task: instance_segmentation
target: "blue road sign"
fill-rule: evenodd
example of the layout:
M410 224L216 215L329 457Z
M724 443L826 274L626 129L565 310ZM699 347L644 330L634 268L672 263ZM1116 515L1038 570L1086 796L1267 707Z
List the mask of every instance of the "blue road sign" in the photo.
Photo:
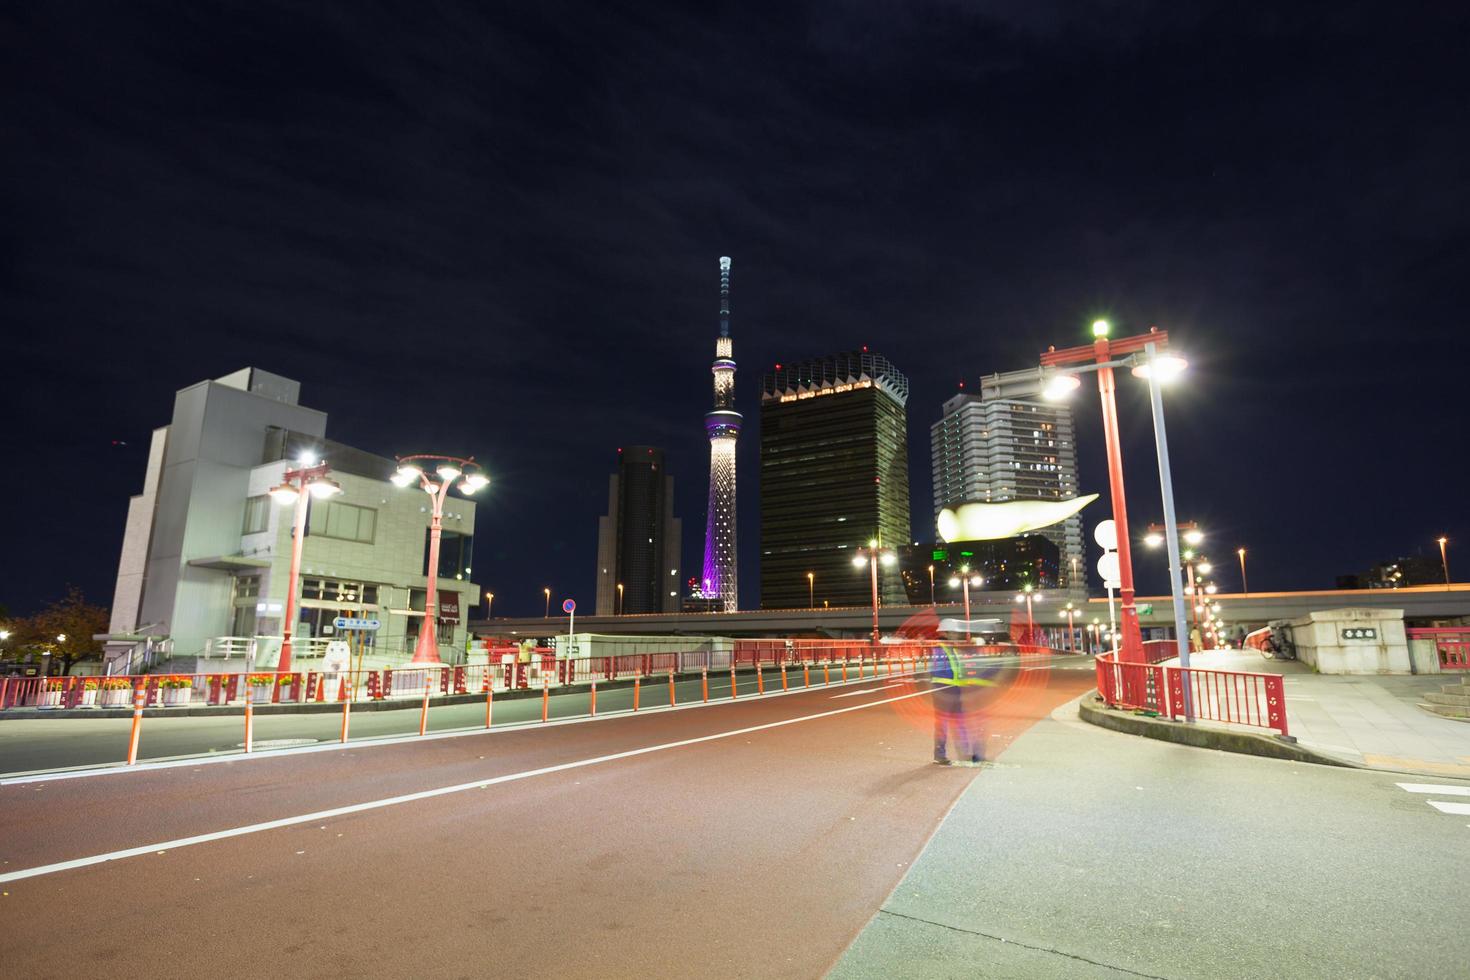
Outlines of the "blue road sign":
M376 619L341 617L336 617L333 622L335 628L341 630L352 630L375 631L380 628L380 622Z

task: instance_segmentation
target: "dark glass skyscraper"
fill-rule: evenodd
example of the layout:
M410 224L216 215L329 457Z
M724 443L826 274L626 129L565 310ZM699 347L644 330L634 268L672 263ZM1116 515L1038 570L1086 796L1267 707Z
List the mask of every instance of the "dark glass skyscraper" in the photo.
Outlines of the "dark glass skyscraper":
M893 549L910 544L909 492L906 429L907 380L885 357L862 350L777 367L763 376L761 404L761 606L767 608L795 608L809 605L864 606L871 604L871 573L852 564L857 549L875 537ZM880 597L886 605L906 602L902 578L896 565L880 567Z
M596 611L598 615L674 612L679 609L679 565L681 522L673 516L673 479L666 471L663 450L654 447L632 446L619 450L618 471L610 477L608 515L599 519L599 536Z

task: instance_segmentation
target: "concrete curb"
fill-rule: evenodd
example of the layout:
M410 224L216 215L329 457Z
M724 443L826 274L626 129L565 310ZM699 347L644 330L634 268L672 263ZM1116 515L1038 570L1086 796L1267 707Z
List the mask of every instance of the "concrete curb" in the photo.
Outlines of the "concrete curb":
M1284 740L1280 737L1233 731L1195 723L1190 725L1105 707L1094 690L1078 702L1079 717L1084 721L1113 731L1142 736L1197 747L1283 760L1359 769L1372 768L1329 756Z

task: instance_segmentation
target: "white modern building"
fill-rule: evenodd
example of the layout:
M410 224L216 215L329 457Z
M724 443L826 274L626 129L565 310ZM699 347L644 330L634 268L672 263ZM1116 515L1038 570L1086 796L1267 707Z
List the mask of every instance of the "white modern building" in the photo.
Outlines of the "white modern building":
M931 426L931 458L935 514L958 503L1069 499L1078 496L1076 449L1071 409L1067 404L1043 401L1040 368L988 375L981 379L979 390L960 393L944 403L942 418ZM1086 578L1082 521L1080 515L1036 532L1054 541L1060 552L1059 579L1064 588L1084 589Z
M427 538L431 515L426 495L390 484L396 462L327 440L327 414L299 405L299 382L248 367L220 379L196 384L177 392L171 423L153 432L141 494L130 500L106 650L109 672L131 672L160 649L183 669L196 657L222 660L209 669L243 669L247 661L273 667L277 656L290 569L293 507L276 505L268 494L303 457L325 462L342 491L328 499L311 501L300 572L296 658L319 653L326 640L339 635L332 622L339 616L379 621L379 629L346 635L366 664L396 663L409 658L423 623L427 583ZM450 662L463 658L468 614L481 593L471 581L475 504L452 496L444 506L437 629L441 658Z

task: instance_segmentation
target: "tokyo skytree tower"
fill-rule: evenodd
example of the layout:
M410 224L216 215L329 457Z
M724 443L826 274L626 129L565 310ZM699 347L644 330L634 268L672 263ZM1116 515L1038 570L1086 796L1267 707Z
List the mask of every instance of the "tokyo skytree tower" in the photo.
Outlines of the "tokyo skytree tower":
M714 608L733 613L738 607L736 498L736 448L742 417L734 408L734 380L736 364L732 357L733 347L729 332L731 258L722 256L719 260L720 274L720 329L713 364L714 409L705 415L705 425L711 444L709 491L701 592L706 599L715 600Z

